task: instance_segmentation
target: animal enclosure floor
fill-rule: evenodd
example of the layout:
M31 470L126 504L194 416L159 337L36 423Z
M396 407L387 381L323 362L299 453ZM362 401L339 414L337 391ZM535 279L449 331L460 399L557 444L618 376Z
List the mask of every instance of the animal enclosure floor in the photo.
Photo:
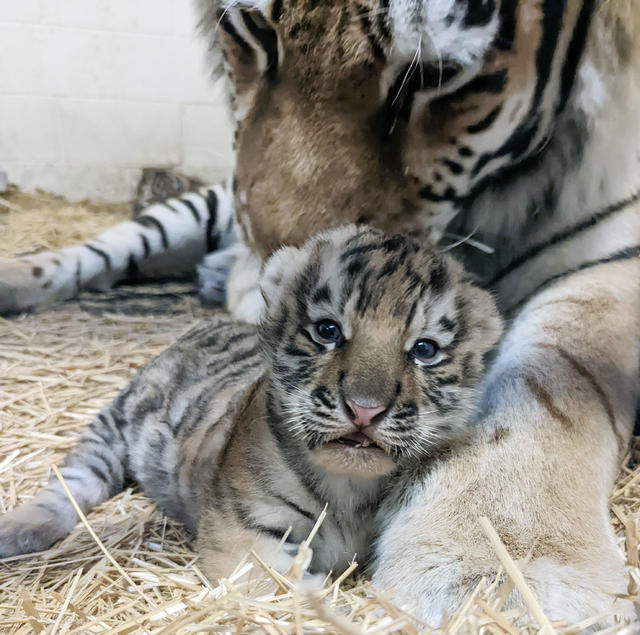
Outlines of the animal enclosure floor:
M103 547L81 523L70 537L43 554L0 561L0 633L126 633L263 632L276 633L329 632L353 633L430 632L363 580L330 580L323 592L312 598L295 584L296 571L286 577L275 575L249 556L229 581L204 580L191 539L180 527L164 518L144 495L129 489L89 514L87 521ZM46 482L53 464L59 464L92 414L110 400L137 369L210 311L200 306L192 281L186 280L167 284L119 288L111 292L92 294L28 315L0 320L0 513L30 498ZM48 195L27 195L15 191L0 195L0 256L40 249L53 249L82 240L128 216L128 207L87 202L73 205ZM459 615L447 619L441 633L538 632L538 627L525 608L502 610L505 586L486 579ZM638 521L640 517L640 468L624 468L611 499L611 520L632 567L638 564ZM556 624L557 632L578 632L588 624L574 626ZM630 575L630 592L636 593L634 578Z

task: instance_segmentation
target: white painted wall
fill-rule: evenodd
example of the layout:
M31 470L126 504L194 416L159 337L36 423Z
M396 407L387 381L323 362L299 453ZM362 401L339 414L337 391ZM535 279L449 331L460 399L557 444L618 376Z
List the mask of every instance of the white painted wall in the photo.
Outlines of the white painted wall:
M0 0L0 170L8 173L9 181L29 190L40 188L76 199L88 196L110 200L128 200L133 194L142 166L170 167L214 183L230 174L232 130L221 84L213 85L205 67L205 43L194 35L196 19L189 0Z

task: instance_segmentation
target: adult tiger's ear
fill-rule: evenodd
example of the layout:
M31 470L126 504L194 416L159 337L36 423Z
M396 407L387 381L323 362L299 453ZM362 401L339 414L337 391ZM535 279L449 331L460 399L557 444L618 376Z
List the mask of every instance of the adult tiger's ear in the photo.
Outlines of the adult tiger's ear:
M273 253L263 266L260 278L260 290L268 310L277 305L283 298L290 284L306 263L308 256L304 250L296 247L283 247Z

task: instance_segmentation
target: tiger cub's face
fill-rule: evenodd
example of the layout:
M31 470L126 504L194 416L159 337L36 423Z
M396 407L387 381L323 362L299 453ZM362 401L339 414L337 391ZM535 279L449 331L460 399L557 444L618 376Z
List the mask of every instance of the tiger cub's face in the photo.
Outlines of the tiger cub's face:
M286 433L310 453L314 464L341 475L375 476L390 472L398 463L423 456L437 444L458 434L466 427L475 404L476 386L483 367L483 355L492 348L501 334L501 321L492 297L469 281L459 264L412 239L400 236L389 236L377 230L351 225L318 235L299 248L288 247L277 252L265 265L261 289L268 305L261 329L280 424Z

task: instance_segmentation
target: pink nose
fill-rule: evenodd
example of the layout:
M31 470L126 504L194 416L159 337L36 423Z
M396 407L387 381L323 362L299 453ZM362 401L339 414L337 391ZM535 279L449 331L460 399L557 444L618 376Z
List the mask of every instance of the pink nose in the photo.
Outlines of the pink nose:
M373 419L378 415L386 411L388 407L384 406L364 407L352 400L346 400L346 404L353 415L355 424L364 427L371 425Z

